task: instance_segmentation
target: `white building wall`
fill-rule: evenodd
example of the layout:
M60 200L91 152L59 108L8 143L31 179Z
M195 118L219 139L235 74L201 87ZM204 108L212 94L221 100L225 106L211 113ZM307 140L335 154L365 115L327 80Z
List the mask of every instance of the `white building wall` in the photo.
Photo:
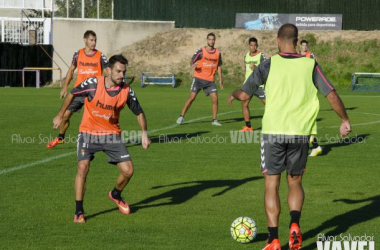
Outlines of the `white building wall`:
M97 35L97 49L103 52L108 57L112 56L112 53L119 50L123 47L131 44L149 36L152 36L159 32L174 29L174 22L161 22L139 21L102 20L94 19L53 19L53 43L54 49L70 67L73 54L77 50L84 47L83 36L86 30L93 30ZM54 54L54 59L62 70L63 78L66 75L68 68L56 54ZM54 70L53 77L54 81L59 79L59 72Z

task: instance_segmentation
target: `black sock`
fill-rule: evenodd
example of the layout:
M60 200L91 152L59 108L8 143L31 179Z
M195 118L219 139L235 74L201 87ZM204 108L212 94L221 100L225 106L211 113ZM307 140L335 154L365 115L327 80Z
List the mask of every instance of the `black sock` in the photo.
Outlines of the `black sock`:
M212 119L212 122L216 121L218 119Z
M183 118L183 116L181 115L179 116Z
M278 227L268 227L268 243L271 243L274 239L278 239Z
M75 214L79 216L79 215L84 214L83 204L83 200L81 201L77 201L76 199L76 210Z
M65 134L59 134L58 137L59 140L64 140L65 138Z
M247 124L245 125L249 128L253 127L251 126L251 122L249 121L244 123Z
M121 192L123 191L116 189L116 187L112 190L111 194L114 199L121 200Z
M317 140L315 136L312 143L312 149L314 149L318 147L319 146Z
M294 211L290 211L290 214L291 218L289 227L289 229L292 223L296 223L299 227L299 222L301 214L301 212L300 211L292 210Z

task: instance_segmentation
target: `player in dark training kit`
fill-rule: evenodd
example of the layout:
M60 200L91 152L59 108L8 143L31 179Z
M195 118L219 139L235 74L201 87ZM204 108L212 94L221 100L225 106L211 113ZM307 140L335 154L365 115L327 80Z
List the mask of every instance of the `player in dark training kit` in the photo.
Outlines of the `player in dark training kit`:
M223 126L217 121L218 101L217 89L214 81L214 77L216 72L218 72L220 89L224 88L222 76L222 61L221 54L218 49L214 48L216 37L212 32L207 35L207 46L201 48L196 51L191 60L190 65L194 70L193 77L193 81L190 90L190 97L186 101L184 105L180 117L175 121L179 124L182 124L186 113L195 99L198 93L203 89L206 96L210 96L212 103L212 125L219 126Z
M265 54L261 52L257 49L258 47L258 42L255 37L251 37L248 41L249 47L249 52L246 53L244 57L245 77L244 83L247 80L257 66L261 63L266 60ZM249 106L250 100L242 101L242 110L245 126L239 132L249 132L253 130L250 120L250 113ZM254 96L258 97L265 105L265 92L262 86L257 91Z
M96 35L94 31L88 30L84 33L83 39L86 47L75 52L73 57L72 64L69 69L67 73L64 85L60 93L60 97L62 98L66 96L68 87L70 83L74 73L75 69L77 69L77 78L74 87L76 87L86 79L86 78L94 76L101 76L103 71L107 66L108 62L104 54L99 51L95 49L97 40L96 39ZM72 103L68 108L63 117L63 120L60 126L59 135L53 140L47 144L46 148L54 148L56 145L64 143L65 133L69 126L71 117L74 112L79 112L84 104L84 98L77 96Z
M127 105L131 111L135 114L142 131L142 146L145 150L149 147L150 141L147 134L147 122L143 111L133 90L124 81L128 60L121 55L115 55L110 58L106 77L102 76L92 77L88 78L71 91L71 92L65 100L58 114L53 120L55 130L61 124L63 115L69 106L76 97L81 96L85 98L85 108L79 130L78 146L77 151L78 168L75 182L76 204L76 210L74 218L74 223L85 223L83 201L86 179L90 164L93 159L96 152L101 151L105 152L108 156L108 162L118 166L120 172L113 190L109 192L109 198L116 203L122 213L126 214L130 213L129 205L121 198L121 193L127 185L133 174L133 164L127 149L125 146L121 137L121 130L119 124L119 118L121 110Z

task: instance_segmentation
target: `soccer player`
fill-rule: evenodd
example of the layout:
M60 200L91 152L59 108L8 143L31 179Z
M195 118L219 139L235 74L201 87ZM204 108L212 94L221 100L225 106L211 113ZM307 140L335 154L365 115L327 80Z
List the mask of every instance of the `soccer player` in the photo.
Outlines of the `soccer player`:
M222 61L221 54L218 49L214 48L216 37L212 32L207 35L207 46L201 48L197 50L191 59L190 65L194 70L193 77L193 81L190 90L190 97L186 101L183 108L180 117L175 121L179 124L182 124L186 113L195 99L200 90L204 89L203 90L206 96L210 96L212 100L212 125L219 126L223 126L217 121L218 101L217 89L214 82L214 78L216 71L218 72L220 89L223 90L222 67Z
M77 69L77 78L74 87L76 87L86 79L86 78L94 76L101 76L103 71L107 65L107 59L103 53L95 49L97 40L95 32L91 30L87 30L84 34L83 39L86 47L75 52L73 58L72 63L67 73L64 85L60 93L61 98L65 97L67 93L68 87L72 79L75 69ZM54 148L58 144L64 144L65 133L69 126L70 122L70 118L74 112L79 112L84 104L84 97L76 97L73 102L68 108L64 114L63 119L59 131L59 135L53 140L48 143L46 147L49 148Z
M303 56L310 58L315 59L315 57L313 53L314 52L308 51L308 41L306 40L302 40L300 43L300 49L299 54L301 54Z
M266 60L265 55L257 49L258 47L258 42L256 38L255 37L251 37L248 42L249 48L249 50L244 57L245 77L245 82L257 66L262 62ZM253 131L253 129L250 120L250 111L248 105L249 107L250 100L245 100L247 101L242 101L242 109L243 117L245 122L245 126L239 131L243 132L246 132ZM265 92L262 86L261 86L255 94L255 96L259 98L262 102L264 105L265 103Z
M322 154L322 149L319 145L315 136L316 135L311 135L310 140L311 145L312 143L312 148L311 152L309 156L313 157ZM303 56L310 58L315 59L315 56L313 52L309 51L308 50L308 41L306 40L302 40L300 43L300 49L299 54L301 54Z
M75 182L76 204L76 210L74 218L74 223L85 223L83 201L86 178L90 165L90 161L93 160L96 152L101 151L105 152L108 156L108 162L118 166L120 173L118 177L114 188L109 194L109 198L116 203L122 213L129 214L130 212L128 204L122 199L121 194L131 178L134 172L132 162L129 153L122 140L121 135L121 130L119 124L119 118L121 110L127 105L131 111L135 114L142 131L142 148L147 149L150 143L147 133L147 123L144 113L134 92L123 80L126 72L127 59L121 55L114 55L109 60L108 68L106 68L107 76L98 76L88 78L72 90L63 103L59 112L53 120L55 130L61 124L65 112L76 97L80 96L85 98L84 112L79 129L80 133L78 138L77 153L78 167Z
M264 176L265 182L264 203L267 217L268 235L268 241L263 250L280 250L281 246L278 237L279 214L281 210L279 192L281 174L285 169L287 173L288 193L288 202L290 213L289 249L300 249L302 245L302 236L299 222L304 199L304 191L302 185L302 177L306 167L309 138L316 126L316 119L319 109L319 101L317 95L317 91L321 92L327 99L331 107L341 118L340 132L341 136L347 136L352 129L343 103L332 85L324 74L321 68L315 60L299 55L296 50L298 39L298 28L292 24L284 24L278 31L277 41L280 53L261 63L251 75L240 89L233 92L227 99L231 107L233 99L242 100L248 100L256 92L260 85L265 85L266 97L265 113L262 122L261 153L261 171Z

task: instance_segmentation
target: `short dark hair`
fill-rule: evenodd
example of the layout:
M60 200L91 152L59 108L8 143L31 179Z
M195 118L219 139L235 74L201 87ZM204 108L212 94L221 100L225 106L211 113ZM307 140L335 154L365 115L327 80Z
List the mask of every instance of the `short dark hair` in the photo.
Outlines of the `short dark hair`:
M251 37L248 42L249 45L251 42L255 42L258 46L258 42L256 38L255 37Z
M87 30L84 34L83 38L87 38L91 35L95 37L96 37L96 33L95 32L91 30Z
M303 40L299 43L302 45L303 43L307 43L305 44L308 45L308 41L307 40Z
M278 38L279 38L284 41L292 42L295 47L297 45L298 33L298 28L293 24L288 23L283 25L282 25L278 31Z
M112 69L116 62L118 62L125 65L128 65L128 60L121 54L117 54L119 55L114 55L109 59L108 63L108 67L110 67Z
M207 36L207 40L209 36L213 36L215 39L216 37L214 33L209 33Z

